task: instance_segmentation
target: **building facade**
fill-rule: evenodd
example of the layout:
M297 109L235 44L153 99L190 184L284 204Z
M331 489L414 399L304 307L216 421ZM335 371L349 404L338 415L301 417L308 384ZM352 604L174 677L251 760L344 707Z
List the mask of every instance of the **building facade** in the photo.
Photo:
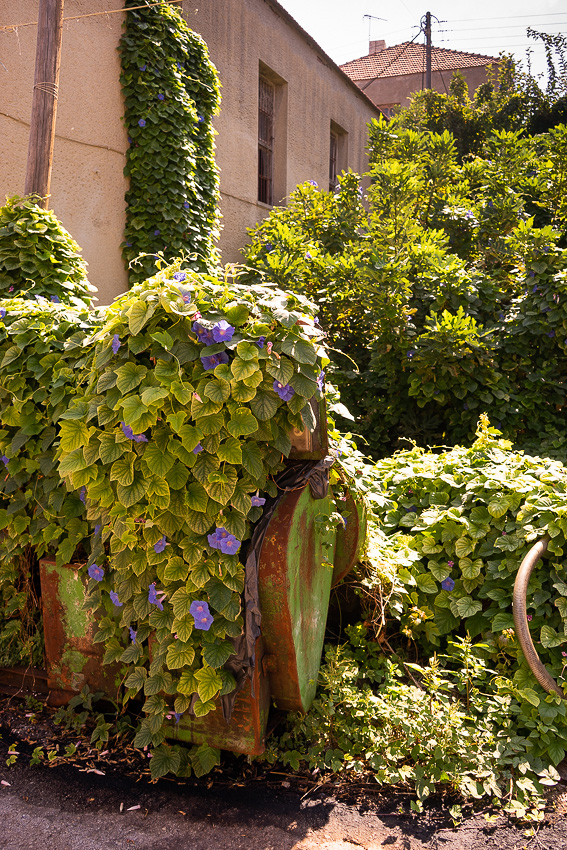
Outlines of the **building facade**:
M221 194L222 232L220 244L223 262L238 262L240 249L247 241L247 230L267 215L274 204L282 203L300 181L313 180L326 190L341 170L350 168L362 174L366 169L366 124L380 113L372 102L275 0L201 0L198 5L184 1L181 10L190 27L204 37L221 78L223 102L215 123ZM128 287L120 249L124 229L126 180L123 173L128 142L122 119L123 109L118 48L124 16L116 0L66 0L50 206L81 246L89 266L89 277L99 290L99 302L106 303ZM38 0L4 0L0 7L0 139L0 197L23 193L34 77Z
M399 107L408 107L411 95L425 88L426 49L424 45L413 42L407 42L387 48L384 40L371 41L368 55L341 65L342 69L371 100L389 117ZM447 95L451 78L455 71L460 71L466 80L471 97L479 85L487 81L488 67L498 65L498 60L494 57L432 46L431 63L432 72L431 89Z

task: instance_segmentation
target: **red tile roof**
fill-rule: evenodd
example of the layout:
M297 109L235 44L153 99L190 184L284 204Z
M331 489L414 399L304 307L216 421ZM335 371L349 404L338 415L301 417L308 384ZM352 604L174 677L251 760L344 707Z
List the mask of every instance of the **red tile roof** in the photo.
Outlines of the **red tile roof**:
M413 42L405 42L394 46L386 48L377 53L368 55L351 61L341 65L341 69L354 81L367 80L379 77L388 77L425 72L425 45ZM432 71L448 71L475 66L482 66L499 61L495 57L432 46Z

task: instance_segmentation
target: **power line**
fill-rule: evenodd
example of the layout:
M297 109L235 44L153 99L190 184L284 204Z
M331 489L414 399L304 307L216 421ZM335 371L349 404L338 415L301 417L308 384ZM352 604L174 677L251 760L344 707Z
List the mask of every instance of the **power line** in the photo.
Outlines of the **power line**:
M483 16L482 20L506 20L511 19L526 18L530 20L534 18L556 16L565 14L565 11L554 13L527 14L519 15L501 16L487 17ZM452 23L474 22L478 20L478 17L473 19L453 19Z
M438 32L474 32L482 30L511 29L516 29L520 28L524 29L527 25L520 24L518 25L509 25L481 27L465 28L454 28L443 30L438 30ZM550 22L550 26L561 26L567 24L567 21Z

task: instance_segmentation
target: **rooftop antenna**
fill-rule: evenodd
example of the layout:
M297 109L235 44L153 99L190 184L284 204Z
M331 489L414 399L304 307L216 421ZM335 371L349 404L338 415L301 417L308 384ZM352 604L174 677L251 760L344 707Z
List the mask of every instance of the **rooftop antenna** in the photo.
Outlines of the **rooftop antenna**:
M386 21L388 20L380 17L377 17L369 14L365 14L362 19L367 18L369 19L369 34L368 39L370 43L371 33L371 21L373 20Z

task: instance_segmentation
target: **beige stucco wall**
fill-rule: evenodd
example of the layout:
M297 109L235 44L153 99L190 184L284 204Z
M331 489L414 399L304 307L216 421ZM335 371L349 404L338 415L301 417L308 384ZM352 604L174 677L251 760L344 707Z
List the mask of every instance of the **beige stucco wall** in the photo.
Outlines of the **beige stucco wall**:
M314 46L265 0L204 0L184 3L184 14L190 26L205 38L223 83L223 104L215 125L217 132L217 161L221 170L223 229L220 245L224 262L238 261L247 230L270 211L257 202L257 124L259 67L261 62L287 82L287 112L285 152L284 194L289 194L298 183L311 178L327 189L331 120L348 132L348 166L359 172L366 170L366 123L377 113L368 102ZM128 287L119 247L124 229L124 194L128 185L123 175L127 139L121 118L123 113L117 48L122 29L123 13L87 17L64 23L60 83L50 205L83 249L92 282L99 288L100 303L106 303ZM0 35L0 109L0 197L23 193L32 95L37 27L28 25ZM0 27L37 20L38 0L1 0ZM65 18L120 8L114 0L65 0Z
M98 296L101 303L108 303L114 296L127 288L127 278L119 250L124 227L124 195L127 183L122 174L127 140L121 117L123 110L119 80L120 64L116 48L121 33L122 13L64 22L50 206L80 245L89 264L89 277L99 290ZM0 65L0 201L7 195L23 194L32 98L37 30L36 26L25 26L11 32L0 32L0 58L5 68ZM0 4L0 26L37 20L38 0L3 0ZM65 17L118 8L122 5L112 0L65 0Z
M217 162L221 170L222 211L224 218L224 230L221 242L224 261L238 260L239 250L246 241L246 230L266 215L267 209L257 202L257 124L259 67L261 62L287 83L287 170L284 194L290 194L298 183L311 179L328 189L330 126L331 120L348 132L347 166L360 173L366 170L366 124L377 112L302 36L290 26L283 15L265 0L202 0L198 3L187 0L183 4L184 15L190 26L204 37L221 77L223 101L221 112L215 123L217 131Z
M424 76L419 72L418 74L412 74L377 78L371 82L367 80L358 81L357 85L370 97L375 104L382 106L397 104L403 106L408 106L411 94L420 91L424 86ZM470 97L472 97L476 88L487 80L487 65L459 69L467 82ZM454 71L432 71L432 89L443 94L448 93L450 84Z

